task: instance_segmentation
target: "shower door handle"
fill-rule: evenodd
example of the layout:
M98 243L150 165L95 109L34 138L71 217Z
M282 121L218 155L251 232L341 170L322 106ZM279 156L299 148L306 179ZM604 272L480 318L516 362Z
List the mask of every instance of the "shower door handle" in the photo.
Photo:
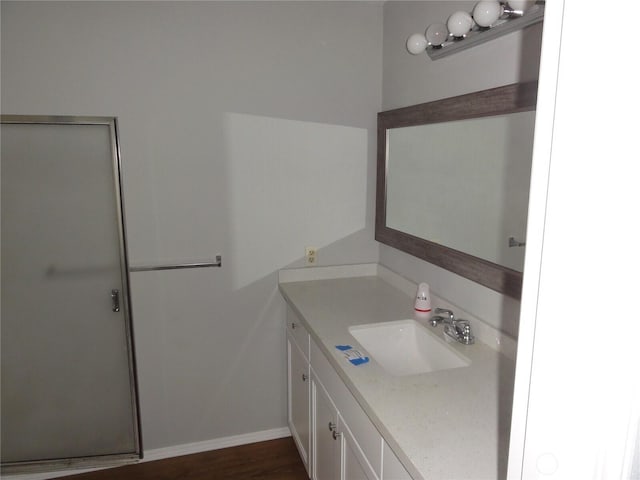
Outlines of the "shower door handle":
M111 293L112 305L112 311L115 312L119 312L120 310L120 293L118 289L112 289Z

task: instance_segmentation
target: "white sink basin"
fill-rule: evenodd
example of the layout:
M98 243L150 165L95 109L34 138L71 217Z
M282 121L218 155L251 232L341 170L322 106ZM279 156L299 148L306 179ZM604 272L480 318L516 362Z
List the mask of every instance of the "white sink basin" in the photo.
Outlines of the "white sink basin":
M400 376L424 373L469 366L472 362L454 350L443 340L413 319L395 321L354 326L349 327L349 331L352 335L384 369L393 375Z

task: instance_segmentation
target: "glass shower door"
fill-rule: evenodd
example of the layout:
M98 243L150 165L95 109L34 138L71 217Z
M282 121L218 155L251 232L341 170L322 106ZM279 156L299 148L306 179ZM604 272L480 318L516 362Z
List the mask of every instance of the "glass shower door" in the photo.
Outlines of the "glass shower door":
M141 451L140 445L127 278L127 267L120 192L119 162L115 118L30 117L3 116L1 134L1 250L2 255L1 434L3 467L61 460L70 465L101 457L138 458Z

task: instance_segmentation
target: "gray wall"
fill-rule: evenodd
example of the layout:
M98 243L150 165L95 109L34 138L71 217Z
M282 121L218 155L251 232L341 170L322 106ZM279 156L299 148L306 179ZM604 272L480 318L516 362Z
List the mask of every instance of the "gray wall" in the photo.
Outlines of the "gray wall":
M277 291L276 270L286 266L300 266L305 245L319 246L319 265L378 261L417 282L427 280L441 296L508 331L515 331L519 303L408 255L373 241L376 112L536 77L541 28L535 27L435 62L405 53L406 36L448 16L458 4L470 11L473 2L363 2L2 2L2 112L18 114L114 115L120 122L129 249L132 264L204 259L221 252L225 260L223 269L132 274L133 304L145 447L150 449L281 427L285 425L284 305ZM365 156L346 169L367 179L350 194L339 181L351 152ZM298 144L280 144L287 135L303 132L317 148L305 153ZM253 150L236 152L243 130ZM338 157L325 144L338 138ZM344 218L345 204L350 215L336 228L335 217ZM243 189L242 172L252 181ZM341 199L341 208L329 201L334 197ZM320 182L326 189L306 188ZM289 239L283 247L276 238ZM281 158L275 171L268 168Z
M131 264L200 260L222 253L224 268L132 274L133 310L139 369L143 434L146 450L286 426L285 350L283 329L284 305L277 291L276 270L289 265L300 265L305 245L319 246L319 265L378 261L378 251L372 232L375 170L375 115L381 105L382 65L382 5L376 2L2 2L2 112L17 114L113 115L119 118L124 179L124 192ZM349 195L349 186L339 182L343 168L363 180ZM315 148L307 153L301 145L287 142L288 137L301 131ZM276 233L290 241L280 246ZM330 203L335 196L345 208Z
M436 61L431 61L425 53L415 57L406 51L405 42L410 34L424 31L430 23L445 22L449 15L457 10L472 11L475 1L391 1L384 4L383 88L383 110L391 109L435 100L516 82L536 79L538 74L542 28L540 24ZM392 248L382 245L380 249L380 263L416 282L428 281L434 292L469 312L507 332L516 336L520 302L495 292L442 269Z

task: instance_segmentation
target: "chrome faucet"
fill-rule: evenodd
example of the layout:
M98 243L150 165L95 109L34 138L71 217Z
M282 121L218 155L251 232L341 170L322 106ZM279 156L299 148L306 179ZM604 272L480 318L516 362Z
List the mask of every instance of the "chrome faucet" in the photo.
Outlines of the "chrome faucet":
M447 309L437 308L433 311L437 314L446 314L447 318L440 315L433 316L430 320L431 325L434 327L441 323L445 324L444 329L445 334L457 341L466 345L474 344L475 338L471 331L470 323L468 320L456 319L452 311Z

